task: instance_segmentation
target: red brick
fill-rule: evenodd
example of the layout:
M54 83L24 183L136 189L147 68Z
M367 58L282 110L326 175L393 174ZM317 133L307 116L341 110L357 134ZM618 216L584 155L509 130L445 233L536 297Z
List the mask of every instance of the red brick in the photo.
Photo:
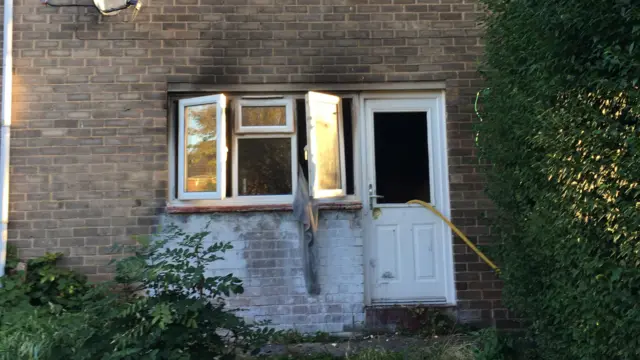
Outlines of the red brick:
M489 225L484 217L492 205L481 192L485 179L477 172L472 123L474 116L473 103L477 90L483 86L475 67L483 49L482 28L477 22L483 14L481 6L457 0L334 0L300 0L296 2L255 0L226 0L223 5L217 0L161 0L158 5L140 13L136 22L123 22L121 15L100 24L97 14L70 14L67 9L39 8L36 12L26 5L16 4L15 38L15 71L20 80L14 83L15 115L11 157L12 175L9 233L12 242L20 246L21 255L29 257L42 255L46 247L68 249L74 266L98 279L108 277L110 268L103 266L107 248L124 234L142 234L151 231L164 207L168 174L166 136L167 112L167 82L210 83L214 84L330 82L445 81L446 89L452 218L475 243L488 243ZM507 316L499 301L502 282L458 238L454 242L456 285L460 302L482 316L492 313L497 319Z

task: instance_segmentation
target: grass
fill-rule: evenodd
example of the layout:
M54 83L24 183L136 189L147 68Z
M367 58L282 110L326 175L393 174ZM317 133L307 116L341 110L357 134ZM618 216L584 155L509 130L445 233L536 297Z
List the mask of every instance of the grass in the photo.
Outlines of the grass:
M354 360L470 360L474 359L473 345L466 343L441 342L435 342L429 346L410 349L403 352L393 352L369 349L351 357L345 357L345 359Z
M314 333L308 334L304 334L299 332L295 330L289 330L276 334L271 340L272 343L287 345L293 344L308 343L328 343L335 342L344 341L344 338L337 337L328 333L319 331Z
M463 340L458 337L455 336L431 342L401 351L392 351L376 349L365 349L355 354L346 354L342 357L324 353L320 353L305 355L284 355L262 358L268 360L290 360L294 359L299 360L474 360L475 346L470 340Z
M413 317L412 322L407 323L410 327L401 328L394 334L386 334L362 336L347 338L338 337L325 332L305 334L292 330L277 333L271 340L271 344L286 345L285 355L270 355L259 357L265 360L464 360L495 360L499 359L540 360L528 353L534 353L524 348L522 334L511 335L499 333L493 329L477 330L471 326L459 324L447 314L441 313L437 310L416 308L411 310Z

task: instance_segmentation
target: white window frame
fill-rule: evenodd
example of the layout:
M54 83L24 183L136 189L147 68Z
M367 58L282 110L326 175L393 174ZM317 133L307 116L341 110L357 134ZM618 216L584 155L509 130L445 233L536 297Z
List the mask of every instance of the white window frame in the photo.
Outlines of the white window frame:
M236 100L235 111L235 134L261 133L295 133L293 109L293 98L289 97L278 99L250 99L240 98ZM285 107L285 125L263 126L246 126L242 125L242 108L245 107Z
M297 138L296 134L273 134L234 134L233 138L232 159L232 176L234 180L232 186L232 194L233 198L243 202L248 202L254 204L273 204L292 203L296 189L298 164L297 155ZM240 180L238 170L239 159L238 156L238 142L242 139L267 139L272 138L289 139L291 144L291 167L292 193L279 195L239 195Z
M345 151L342 106L342 97L324 93L309 91L305 97L307 129L307 151L309 174L309 184L311 196L315 199L345 198L347 194L346 177ZM316 176L317 150L317 141L315 131L316 126L313 122L311 107L311 101L315 101L335 104L337 111L338 144L339 146L340 173L341 189L320 189L318 180Z
M226 155L227 151L226 142L226 117L225 119L226 98L224 94L212 95L192 98L180 99L178 103L178 124L179 128L178 143L178 169L177 173L178 177L178 198L181 200L221 200L225 198L226 180ZM208 105L216 104L216 154L217 158L216 167L216 179L217 191L213 192L190 192L186 190L187 161L186 142L186 124L184 116L185 108L189 106Z
M218 187L222 192L218 198L210 197L211 192L188 192L186 198L182 197L179 190L184 188L184 163L183 152L180 148L180 139L184 139L184 129L179 118L184 115L184 109L180 104L189 104L201 98L210 98L217 95L189 97L177 96L169 105L171 115L169 130L169 175L168 188L169 196L167 205L178 208L182 207L190 209L211 207L211 211L218 211L214 207L221 207L220 211L234 211L233 207L270 206L292 205L296 192L299 165L297 161L307 161L307 147L303 160L298 152L298 128L295 121L308 121L304 118L296 119L298 100L305 100L307 92L302 88L282 92L278 94L267 92L243 92L243 94L233 95L225 94L225 107L222 111L222 116L231 116L234 121L240 112L238 105L241 100L252 107L267 100L272 104L289 102L287 109L287 123L293 124L294 132L268 133L237 133L235 124L225 124L224 136L226 141L232 141L233 148L224 147L225 161L221 176L224 180L224 187ZM293 190L291 195L237 195L240 183L237 179L237 168L234 164L237 158L237 137L290 137L292 145L292 178ZM319 203L352 203L361 201L361 150L357 147L360 142L359 104L359 92L341 92L340 99L352 98L351 114L353 125L352 137L344 138L342 106L338 104L340 112L340 128L341 166L346 167L344 148L347 141L352 142L353 150L354 194L346 194L346 171L342 168L345 195L341 197L316 198ZM235 184L227 185L232 179ZM307 146L310 140L307 132ZM232 125L232 131L226 130ZM229 106L234 111L228 112ZM231 171L226 167L231 165Z
M232 99L236 102L234 116L234 125L232 155L232 196L234 200L244 203L259 204L291 204L293 201L297 183L297 171L298 167L297 150L297 136L294 125L294 99L291 97L284 97L277 99L252 99L242 98ZM290 139L291 145L291 164L292 190L291 194L273 195L239 195L240 182L238 168L239 161L238 152L238 140L248 138L258 139L265 138L286 138ZM254 107L285 106L286 122L286 126L241 126L242 115L241 111L243 106Z

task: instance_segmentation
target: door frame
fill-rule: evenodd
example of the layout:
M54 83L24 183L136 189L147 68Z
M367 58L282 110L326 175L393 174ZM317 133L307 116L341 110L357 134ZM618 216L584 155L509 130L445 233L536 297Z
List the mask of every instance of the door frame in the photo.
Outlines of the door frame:
M372 123L368 121L366 102L370 100L436 100L437 108L432 117L434 121L427 126L430 132L429 141L434 141L428 148L433 149L439 149L441 156L437 158L430 154L430 159L434 160L434 166L430 170L435 182L431 187L439 187L435 190L431 189L432 193L442 200L437 209L445 216L450 219L450 204L448 158L447 131L446 125L445 90L433 91L362 92L358 98L357 133L359 145L360 175L358 180L363 206L361 213L361 221L363 228L363 240L364 302L365 306L372 306L372 276L368 262L374 249L370 241L372 234L370 202L368 195L368 185L370 164L371 160L369 144L367 137ZM444 264L446 290L445 291L446 302L436 305L456 305L456 295L454 275L453 236L450 228L445 225L444 230L445 237L443 246L445 255Z

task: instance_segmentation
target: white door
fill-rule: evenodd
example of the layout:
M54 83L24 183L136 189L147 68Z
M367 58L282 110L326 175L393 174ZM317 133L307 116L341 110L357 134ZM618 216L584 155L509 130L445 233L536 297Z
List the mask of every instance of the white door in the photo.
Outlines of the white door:
M423 200L433 205L445 215L449 215L448 181L445 120L442 95L426 95L421 97L407 98L364 98L364 111L366 167L364 197L368 199L364 213L366 227L367 255L366 263L369 299L372 304L416 304L420 303L451 304L455 303L451 232L444 222L429 211L419 205L408 205L407 201L414 199Z

